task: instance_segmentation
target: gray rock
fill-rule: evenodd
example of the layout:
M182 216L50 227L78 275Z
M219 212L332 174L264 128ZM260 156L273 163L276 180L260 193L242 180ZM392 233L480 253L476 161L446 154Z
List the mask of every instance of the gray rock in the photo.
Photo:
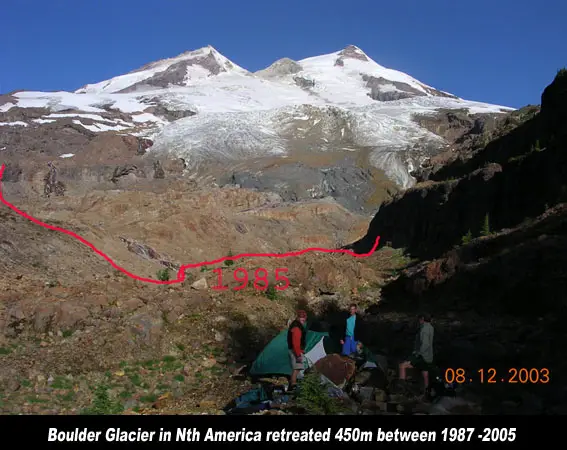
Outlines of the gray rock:
M360 385L364 385L370 380L371 376L372 375L370 371L366 370L359 372L355 375L354 380L354 382Z
M33 326L35 331L39 333L47 333L49 330L54 319L56 314L56 310L55 306L51 305L46 305L44 306L39 306L36 310L34 314L34 322Z
M193 283L191 286L194 289L200 290L204 290L208 289L208 284L206 279L205 278L201 278Z
M135 399L128 399L123 403L123 407L125 410L129 410L134 408L138 406L139 404L139 402Z
M163 331L163 319L159 316L154 316L148 313L141 313L134 316L130 319L130 332L135 336L137 341L149 346L156 345L161 339Z
M346 162L340 162L335 166L328 166L321 168L310 167L301 163L287 164L266 169L259 173L243 171L234 173L221 178L221 184L239 185L244 188L257 190L263 192L275 192L285 201L293 201L293 202L318 198L332 197L340 204L346 208L359 213L365 207L366 201L374 191L372 186L373 174L369 169L362 169Z
M89 310L85 307L78 305L64 302L59 305L54 322L54 326L58 329L63 330L70 330L86 320L90 315Z
M225 336L220 332L216 331L214 337L216 342L221 342L225 340Z
M388 400L388 395L384 390L380 389L375 389L374 392L374 398L376 402L387 402Z
M365 401L369 401L373 399L374 392L374 388L370 387L360 387L357 394L358 399L362 402Z
M377 410L378 410L382 412L387 412L388 410L388 403L386 402L380 401L376 401L375 403Z

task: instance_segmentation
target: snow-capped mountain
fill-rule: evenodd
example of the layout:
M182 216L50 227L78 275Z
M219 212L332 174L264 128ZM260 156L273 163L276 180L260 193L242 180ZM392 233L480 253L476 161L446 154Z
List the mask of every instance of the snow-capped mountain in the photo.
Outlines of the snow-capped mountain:
M151 63L129 73L98 83L85 86L74 92L99 94L110 93L127 93L176 86L190 86L213 75L226 74L246 76L249 72L230 61L212 47L208 46L194 51L188 51L176 57Z
M266 79L295 84L330 103L337 104L352 104L363 105L372 103L372 100L393 100L417 96L435 96L457 98L453 95L439 91L418 81L405 73L383 67L371 59L359 48L351 45L338 52L309 58L296 62L289 59L283 59L276 62L271 66L255 74Z
M419 126L414 120L415 114L432 114L439 109L468 109L469 113L498 113L512 110L504 107L464 100L425 84L404 73L379 65L357 47L349 46L340 51L297 61L283 59L256 73L246 71L210 46L152 63L126 74L83 87L74 92L18 92L0 97L0 126L38 126L72 116L75 123L96 132L111 131L148 137L155 140L151 152L172 152L186 160L190 169L210 159L240 161L244 158L272 155L285 156L294 150L355 151L361 148L372 148L370 162L383 169L399 184L406 187L412 184L407 165L420 164L407 156L410 149L442 147L443 139ZM40 115L31 120L24 121L19 108L40 108Z

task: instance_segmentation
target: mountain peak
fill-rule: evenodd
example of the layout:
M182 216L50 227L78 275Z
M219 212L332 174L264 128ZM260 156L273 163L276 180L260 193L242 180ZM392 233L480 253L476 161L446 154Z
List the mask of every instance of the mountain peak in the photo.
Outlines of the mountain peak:
M354 45L349 45L339 52L338 53L339 56L345 58L349 58L356 59L364 61L369 61L369 59L365 53L358 47Z
M229 72L244 75L249 74L246 70L236 65L210 45L198 49L186 51L174 57L155 61L128 73L103 82L85 86L76 91L76 93L125 93L151 90L158 88L166 88L170 86L189 86L198 80Z
M262 78L275 78L290 75L296 74L302 70L302 66L295 61L289 58L281 58L265 69L255 72L255 76L256 75Z
M179 56L179 57L184 56L193 56L205 54L210 54L223 56L211 45L208 45L197 49L187 50L180 55Z

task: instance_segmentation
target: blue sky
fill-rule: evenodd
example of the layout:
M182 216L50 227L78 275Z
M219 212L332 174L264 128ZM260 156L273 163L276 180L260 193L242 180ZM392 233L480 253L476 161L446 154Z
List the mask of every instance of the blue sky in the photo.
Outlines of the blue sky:
M2 23L0 45L0 93L16 90L74 90L85 84L101 81L137 68L147 63L210 44L227 57L248 70L258 70L283 57L289 57L296 60L340 50L349 44L357 45L379 64L405 72L425 83L464 98L514 107L539 103L542 90L553 78L557 69L567 65L567 2L563 0L477 0L472 2L441 0L352 1L320 0L251 1L133 0L2 0L0 4Z

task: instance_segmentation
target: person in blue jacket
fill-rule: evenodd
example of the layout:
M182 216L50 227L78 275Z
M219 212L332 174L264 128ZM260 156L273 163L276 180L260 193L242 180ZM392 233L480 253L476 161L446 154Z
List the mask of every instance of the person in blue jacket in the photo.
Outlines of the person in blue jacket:
M358 313L358 309L357 305L353 303L349 307L348 317L344 320L343 337L340 341L342 348L342 355L347 356L357 352L357 345L361 340L360 331L362 319Z

